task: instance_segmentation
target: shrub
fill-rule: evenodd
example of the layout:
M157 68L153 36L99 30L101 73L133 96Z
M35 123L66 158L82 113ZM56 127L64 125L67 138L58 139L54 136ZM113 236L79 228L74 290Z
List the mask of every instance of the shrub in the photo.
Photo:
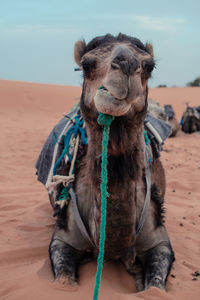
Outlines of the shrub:
M193 86L197 87L200 87L200 77L197 77L195 80L188 83L187 82L187 86L195 87Z

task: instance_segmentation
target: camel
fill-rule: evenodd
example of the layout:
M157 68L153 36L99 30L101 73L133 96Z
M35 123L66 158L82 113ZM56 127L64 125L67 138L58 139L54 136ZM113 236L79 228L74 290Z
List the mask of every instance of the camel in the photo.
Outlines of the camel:
M190 134L191 133L200 131L200 106L198 107L192 107L187 103L186 102L187 107L182 116L181 123L181 127L182 131L188 134L188 133Z
M177 120L172 106L170 105L164 105L164 109L161 105L160 107L160 103L154 100L149 98L148 101L148 113L156 118L157 118L166 122L171 125L171 132L170 137L175 137L180 129L180 126Z
M174 253L163 221L165 186L165 174L160 160L155 158L147 165L145 158L144 122L147 111L148 81L155 65L152 44L144 44L138 39L122 34L115 36L108 34L93 39L87 44L83 41L76 42L74 49L75 61L83 71L84 79L80 104L80 110L85 123L88 140L88 144L85 155L80 158L76 165L75 180L73 184L73 189L77 204L81 219L89 238L88 240L80 229L79 222L73 208L74 202L70 201L58 214L55 229L49 247L50 258L55 280L64 285L76 284L78 279L78 268L82 262L97 258L99 250L100 225L101 213L100 172L102 128L97 122L98 112L116 117L110 127L110 132L108 148L108 187L106 235L104 260L114 260L122 262L129 273L136 276L138 290L148 289L152 286L164 289L174 258ZM148 192L150 201L148 209L144 209L144 205ZM142 226L140 220L144 211L145 212ZM147 180L151 181L150 190L147 186ZM145 176L147 170L150 176ZM137 228L140 222L140 230ZM135 271L140 269L142 273Z
M171 137L173 137L177 135L180 129L181 128L179 123L177 119L176 118L175 113L173 109L172 105L164 105L164 110L168 118L168 123L170 124L172 128L172 132L170 136Z
M157 118L166 122L168 121L168 117L164 109L160 104L160 103L150 98L148 98L148 107L147 111L148 113L156 118Z

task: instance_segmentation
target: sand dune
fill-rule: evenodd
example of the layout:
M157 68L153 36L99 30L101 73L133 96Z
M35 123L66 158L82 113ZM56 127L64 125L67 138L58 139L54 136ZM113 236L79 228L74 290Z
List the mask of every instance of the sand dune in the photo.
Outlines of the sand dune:
M0 264L1 268L0 277L0 299L41 300L48 299L92 299L96 268L96 263L92 262L81 267L79 285L76 290L70 289L62 290L54 284L48 257L48 246L55 222L45 188L36 179L34 165L45 139L54 125L62 116L63 111L67 113L80 96L81 89L77 87L58 86L0 80L0 87L0 146L0 164L1 168L0 179ZM195 300L200 299L200 277L191 276L196 271L200 271L200 155L200 134L187 135L180 133L178 137L167 140L162 155L162 161L166 169L167 181L166 206L166 224L176 255L176 260L167 283L167 293L156 288L152 288L144 292L136 293L134 279L128 275L120 263L109 262L104 265L100 295L99 299L111 300L162 299L190 299ZM172 104L179 120L185 107L186 100L192 105L200 105L200 88L160 88L150 90L150 96L164 104Z

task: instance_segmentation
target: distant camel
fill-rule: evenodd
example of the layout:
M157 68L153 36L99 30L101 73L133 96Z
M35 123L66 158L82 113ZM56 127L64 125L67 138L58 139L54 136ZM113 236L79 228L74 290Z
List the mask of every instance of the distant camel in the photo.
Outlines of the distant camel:
M187 105L187 107L184 113L183 114L181 122L182 130L183 131L186 133L191 133L195 132L200 131L200 106L198 107L192 107L188 105L188 103L186 103Z
M164 121L170 124L172 131L171 129L171 133L170 137L175 137L180 129L180 126L178 121L176 118L175 113L172 106L170 105L164 105L164 109L160 104L160 103L152 99L148 99L148 113L154 117Z

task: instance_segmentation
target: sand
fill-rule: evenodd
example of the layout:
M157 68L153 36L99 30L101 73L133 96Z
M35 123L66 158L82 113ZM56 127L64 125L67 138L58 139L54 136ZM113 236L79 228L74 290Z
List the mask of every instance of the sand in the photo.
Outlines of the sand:
M34 165L43 144L51 129L62 116L63 111L67 113L80 96L81 88L75 87L58 86L0 80L0 150L0 164L1 168L0 181L0 299L35 299L39 300L64 299L92 299L96 268L95 262L84 265L80 269L79 286L75 289L62 290L53 282L53 278L48 257L48 247L55 221L52 215L52 211L45 188L36 179ZM154 299L190 299L195 300L200 299L200 277L191 276L196 271L200 271L200 139L200 134L187 135L180 133L177 137L168 139L164 147L161 158L166 170L167 181L166 204L166 224L176 256L176 260L167 282L166 293L154 287L144 292L136 293L134 280L125 270L121 264L110 262L104 265L100 295L99 299L119 300ZM172 104L179 120L187 100L192 105L200 105L200 88L190 88L162 88L150 90L150 96L164 104Z

